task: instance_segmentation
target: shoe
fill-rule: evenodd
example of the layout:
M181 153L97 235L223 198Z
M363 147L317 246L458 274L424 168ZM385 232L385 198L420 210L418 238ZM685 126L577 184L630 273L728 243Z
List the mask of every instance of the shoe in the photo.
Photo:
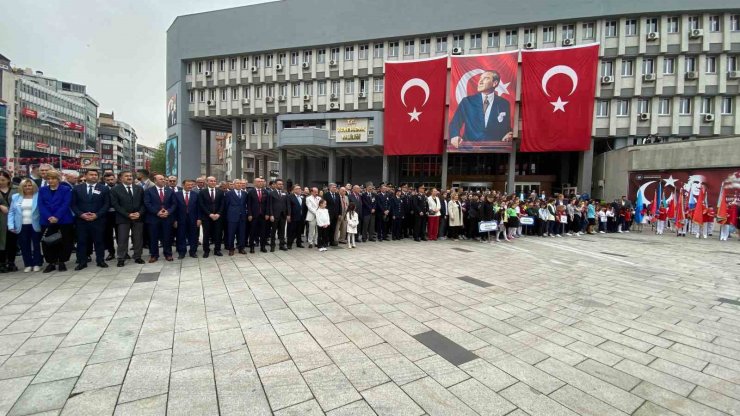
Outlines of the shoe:
M84 269L87 268L87 264L78 264L74 269L75 271L79 271Z
M309 244L308 247L310 249L312 249L314 247L313 244Z
M240 254L247 254L246 250L242 248L243 249L239 249L238 252Z
M165 256L165 260L170 262L173 261L173 257L171 256Z
M603 231L599 231L600 234L605 234L605 232Z
M139 258L140 259L136 259L133 261L137 264L145 264L145 261L144 260Z
M192 258L198 258L197 254L193 253L191 253L190 256Z
M99 262L101 263L97 263L97 267L103 268L107 268L109 267L107 263L103 262Z
M275 247L273 246L270 247L270 251L271 253L275 252Z
M59 264L58 262L58 269L60 272L64 272L67 271L67 268L65 263L64 262L60 262Z
M255 252L254 248L250 248L249 252L250 254L254 254Z
M150 260L149 258L148 263L154 263L158 261L158 257L150 257Z
M132 259L130 255L128 254L126 254L125 259L126 260L130 260Z
M268 252L266 248L263 247L259 250L261 251L259 252L266 253Z
M357 248L357 246L355 245L353 245L352 248Z
M110 261L115 259L115 256L113 254L109 254L105 259L106 261Z
M87 256L87 261L88 263L92 262L92 260L91 256Z
M33 268L33 272L37 272L41 271L41 267L39 266L34 266Z
M208 258L210 254L209 252L204 252L203 254L203 258Z
M219 250L215 250L214 253L214 255L219 257L223 256L222 252Z
M283 251L287 251L288 250L285 246L281 246L280 248L279 246L279 250Z
M123 260L118 260L117 263L117 267L123 267L125 263L125 261Z
M43 269L43 273L49 273L56 270L56 266L53 264L48 264L44 270Z
M296 245L297 248L304 248L304 245L300 244Z
M230 256L234 256L235 252L235 250L231 249L229 250L228 251L228 255Z
M34 269L31 267L25 267L23 271L24 273L28 273L32 271Z
M178 260L181 260L185 258L185 254L183 253L179 254L178 255Z
M15 264L16 263L8 263L6 267L7 271L10 272L15 272L19 270Z

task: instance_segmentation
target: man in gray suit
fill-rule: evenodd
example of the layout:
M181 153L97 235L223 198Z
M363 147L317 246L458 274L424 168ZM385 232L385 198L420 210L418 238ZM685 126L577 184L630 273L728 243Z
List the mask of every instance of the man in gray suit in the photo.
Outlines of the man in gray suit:
M339 202L338 202L340 213L341 213L339 219L337 220L337 224L335 232L335 240L342 244L346 243L346 223L345 216L349 202L347 190L344 186L339 189Z
M133 184L133 174L130 172L122 172L118 174L119 182L110 192L111 205L115 209L116 215L117 237L117 267L123 267L128 250L129 234L133 244L133 258L136 264L144 264L142 257L144 234L144 214L145 210L143 201L144 191L141 186Z

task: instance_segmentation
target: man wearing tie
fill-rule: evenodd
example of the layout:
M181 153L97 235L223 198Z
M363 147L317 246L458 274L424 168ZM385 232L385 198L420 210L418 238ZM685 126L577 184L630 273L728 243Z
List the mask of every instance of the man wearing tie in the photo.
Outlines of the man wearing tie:
M217 256L222 256L221 250L222 236L222 224L221 215L223 214L224 204L223 191L217 188L217 182L215 177L211 176L206 179L207 186L200 192L198 199L200 206L200 212L203 231L203 257L208 259L210 252L210 246L212 242L214 246L214 254Z
M335 240L335 234L338 221L341 215L341 205L337 191L337 187L335 183L329 183L329 191L323 196L327 203L326 206L330 217L329 236L329 241L331 246L337 246L337 242Z
M52 166L48 164L41 164L39 167L39 173L40 177L35 179L33 179L36 183L38 188L40 188L44 186L47 186L47 175L50 170L53 170Z
M201 223L199 205L198 200L199 192L193 189L195 181L187 179L183 183L183 190L174 194L177 207L176 215L177 221L175 222L177 235L177 243L176 245L179 259L183 259L189 245L189 255L193 258L197 258L198 239L199 229Z
M271 228L270 235L271 247L270 251L274 253L276 236L279 241L279 249L283 251L287 250L285 238L285 230L288 213L288 196L283 189L283 180L277 179L274 184L274 188L270 193L270 216Z
M361 227L363 222L362 197L361 196L360 185L354 185L351 190L348 196L348 201L355 205L358 216L359 223L355 242L362 242L362 236L363 232Z
M287 219L288 227L288 234L287 249L292 249L293 242L295 241L298 248L303 248L301 235L303 234L306 208L305 210L305 202L300 185L293 186L293 191L288 198L288 203L289 207Z
M246 205L247 199L247 195L244 189L245 181L237 179L233 181L234 189L227 192L224 197L224 209L227 232L225 246L229 253L229 256L233 256L235 252L234 241L236 240L238 249L240 254L246 254L245 248L247 208Z
M143 202L143 187L133 184L134 179L132 172L124 172L119 173L119 184L114 187L111 191L111 204L116 211L117 237L117 267L123 267L128 251L130 234L133 247L133 258L136 264L145 264L142 259L143 239L143 221L145 213L145 208Z
M90 168L86 173L85 178L87 183L76 185L73 190L72 197L72 210L76 218L77 244L77 265L74 269L78 271L87 267L88 247L94 247L97 267L107 268L108 266L105 262L105 253L103 236L107 212L110 204L108 187L104 184L98 183L98 171Z
M337 242L342 244L346 243L346 232L347 228L345 215L349 204L349 200L347 195L347 191L345 187L340 187L338 196L340 212L336 227L334 238Z
M269 196L265 189L265 180L261 178L255 178L255 188L249 191L247 198L247 208L248 214L247 218L250 224L250 253L254 253L254 248L257 241L260 241L260 249L263 254L267 252L266 246L267 234L266 223L269 219Z
M378 238L378 242L390 240L387 234L390 209L390 201L387 194L388 190L386 184L381 184L380 191L376 197L375 214L376 212L376 225Z
M155 184L144 192L144 203L147 213L146 223L150 229L150 255L149 264L158 261L159 255L159 242L161 242L166 261L172 261L171 231L177 207L174 198L174 192L166 186L166 178L158 173L155 177Z
M105 260L108 261L115 259L115 247L114 243L115 239L114 237L116 226L116 211L110 202L108 211L104 220L105 225L104 228L104 245L109 254ZM116 184L116 175L111 172L105 172L103 183L108 187L109 193L109 200L112 191Z

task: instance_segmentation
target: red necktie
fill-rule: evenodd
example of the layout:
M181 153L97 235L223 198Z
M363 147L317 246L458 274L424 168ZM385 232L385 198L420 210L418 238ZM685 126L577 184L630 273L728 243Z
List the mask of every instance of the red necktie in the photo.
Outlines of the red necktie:
M262 198L261 194L261 190L258 189L257 191L258 195L258 199L260 203Z
M185 195L185 201L187 207L189 204L189 192L186 192Z
M163 202L164 200L164 193L163 189L159 189L159 191L160 201Z

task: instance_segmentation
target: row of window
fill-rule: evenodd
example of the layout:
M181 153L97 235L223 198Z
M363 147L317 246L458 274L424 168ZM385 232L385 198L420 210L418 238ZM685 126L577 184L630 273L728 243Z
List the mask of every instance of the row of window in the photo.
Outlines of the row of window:
M221 101L238 100L241 98L251 99L251 90L249 86L227 88L192 90L189 91L189 103L195 103L197 93L197 102L206 102L206 95L210 101L214 101L218 98ZM290 84L291 97L299 97L302 95L313 96L314 83L308 82L303 84L303 92L300 83L282 84L277 85L277 96L288 96L288 89ZM254 99L261 99L264 97L276 97L276 84L254 86ZM332 80L329 85L329 93L338 97L341 92L340 80ZM384 78L372 78L373 91L377 93L382 93L384 89ZM355 94L355 80L348 79L344 81L344 93L350 95ZM316 82L318 96L327 96L327 81L322 80ZM366 79L360 79L358 83L358 92L364 94L368 92L370 84L370 80Z
M676 73L676 69L677 57L663 57L662 72L665 75L672 75ZM621 64L621 75L625 77L634 76L635 70L635 60L631 59L622 59ZM642 61L642 74L656 74L656 58L650 57L645 57ZM718 66L718 56L707 56L705 62L703 70L707 74L716 74ZM601 62L601 76L614 76L614 71L615 61L609 60L605 60ZM694 56L686 56L684 68L686 72L695 72L699 70L698 65L698 58ZM727 71L737 71L737 56L727 56Z
M277 53L277 57L273 54L259 55L241 58L241 68L262 67L270 68L275 64L285 65L288 58L291 66L312 62L313 50L305 50L302 55L296 51L291 52L289 58L286 52ZM213 72L217 67L219 72L236 71L239 67L239 58L233 57L216 60L200 61L187 63L187 73L192 74L194 69L199 73L206 71ZM500 47L502 35L506 46L518 46L520 29L511 28L499 31L488 31L487 46L491 48ZM353 61L355 56L355 45L342 47L333 47L329 49L329 59L336 62L343 56L345 61ZM640 19L625 19L624 24L624 36L636 36L640 34L639 29ZM603 22L604 37L619 37L618 20L608 20ZM660 18L656 17L644 18L643 28L646 33L660 32ZM581 37L585 40L596 40L595 23L589 22L581 24ZM666 33L680 33L680 17L673 16L666 19ZM560 26L562 39L576 39L576 24L564 24ZM524 43L537 43L537 28L525 28L521 30ZM544 26L542 30L542 42L547 43L554 43L556 26ZM448 53L448 36L435 37L435 53ZM721 32L722 15L712 15L708 19L710 32ZM401 41L391 41L387 43L388 57L398 57L401 52ZM481 33L474 33L469 35L469 49L481 49L483 38ZM416 40L405 40L402 44L403 48L402 53L406 56L413 56L417 45ZM418 43L419 53L424 54L431 53L432 38L421 38ZM688 30L700 29L702 25L702 16L689 16L688 21ZM365 61L370 55L370 44L358 45L357 58ZM373 44L372 58L383 58L386 46L384 43ZM452 47L464 49L465 43L465 34L452 35ZM730 31L740 31L740 15L732 15L730 19ZM327 49L317 49L316 54L316 63L326 63Z
M628 99L617 99L614 103L617 117L625 117L630 116L630 105L631 101ZM693 98L689 97L680 97L678 103L678 115L691 115L693 110ZM658 115L665 116L671 115L673 99L669 98L658 98ZM603 118L609 117L611 104L609 100L598 100L596 104L596 117ZM701 97L701 103L700 114L714 114L714 97ZM733 103L734 97L722 97L720 112L723 115L729 115L733 114ZM641 98L637 100L637 113L651 113L651 98Z
M41 101L51 104L52 109L56 111L71 114L70 111L63 111L65 110L69 110L81 115L85 113L85 109L68 99L63 98L60 94L49 92L34 86L34 83L24 81L20 83L20 92L26 95L26 99L30 99L30 97L34 97Z

